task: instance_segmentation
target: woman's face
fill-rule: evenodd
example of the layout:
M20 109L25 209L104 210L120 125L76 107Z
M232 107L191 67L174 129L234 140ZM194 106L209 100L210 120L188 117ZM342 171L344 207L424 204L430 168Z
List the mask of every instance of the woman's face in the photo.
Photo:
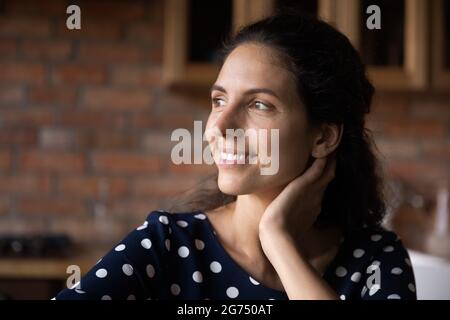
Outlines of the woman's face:
M283 67L273 49L257 44L250 43L239 46L230 53L221 69L217 79L211 90L212 108L206 127L206 135L212 131L217 133L208 139L218 170L218 186L223 193L234 195L247 194L279 189L302 173L310 156L313 142L312 131L308 125L306 111L300 100L293 75ZM245 150L246 159L243 165L228 154L244 154L232 140L226 139L226 129L241 129L260 133L262 128L267 130L267 152L263 152L255 139L246 139ZM279 142L278 146L279 158L279 164L278 171L274 174L263 175L261 169L271 164L264 164L264 153L270 156L273 151L271 146L277 146L278 141L271 140L271 129L279 129ZM254 156L253 163L249 163L249 156ZM273 155L271 161L276 160Z

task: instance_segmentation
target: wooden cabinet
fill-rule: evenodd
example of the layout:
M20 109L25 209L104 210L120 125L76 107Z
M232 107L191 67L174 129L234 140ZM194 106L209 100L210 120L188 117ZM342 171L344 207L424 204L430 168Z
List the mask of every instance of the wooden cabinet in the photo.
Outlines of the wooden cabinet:
M209 87L215 79L219 70L217 62L217 50L227 35L245 25L271 14L278 8L287 6L316 15L333 25L348 36L360 53L363 60L367 65L369 76L378 90L422 90L431 88L446 89L450 88L450 53L449 44L450 34L449 13L450 1L442 0L309 0L218 0L205 2L200 0L167 0L165 12L164 67L164 80L167 85L176 85ZM381 10L381 29L368 29L365 22L371 13L366 11L367 7L376 4Z
M431 45L432 50L431 61L432 69L431 67L432 74L431 79L433 88L439 90L450 90L450 1L446 0L432 0L432 17L433 17L431 26L432 30Z
M305 0L301 1L277 0L217 0L213 1L191 0L166 0L165 5L164 56L163 80L167 86L210 86L217 76L219 69L217 62L217 49L230 32L234 32L241 27L271 14L278 7L286 5L296 6L300 9L314 10L324 19L333 23L335 19L334 12L335 5L334 0Z

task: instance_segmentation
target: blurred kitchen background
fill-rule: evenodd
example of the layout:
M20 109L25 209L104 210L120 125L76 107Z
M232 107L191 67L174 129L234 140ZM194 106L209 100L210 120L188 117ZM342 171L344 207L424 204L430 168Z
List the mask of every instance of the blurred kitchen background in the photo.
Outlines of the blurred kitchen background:
M373 130L386 178L386 192L390 205L386 226L396 231L410 251L416 274L418 297L425 299L450 299L450 245L448 200L450 167L450 0L214 0L100 0L78 1L48 0L0 0L0 297L6 299L49 299L65 285L67 265L79 265L83 274L116 242L142 222L151 210L169 207L177 195L196 186L198 182L215 170L211 166L193 165L175 165L170 161L171 133L176 128L193 129L193 120L206 120L210 108L209 89L217 73L217 49L225 35L284 6L292 6L327 20L349 36L369 66L369 75L378 89L368 125ZM366 8L373 3L381 7L381 30L366 29ZM81 9L81 30L68 30L66 7L76 3Z

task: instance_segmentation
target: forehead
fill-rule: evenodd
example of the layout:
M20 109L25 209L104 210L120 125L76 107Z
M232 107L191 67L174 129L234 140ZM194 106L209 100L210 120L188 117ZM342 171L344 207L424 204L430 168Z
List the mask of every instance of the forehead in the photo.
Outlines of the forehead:
M265 87L281 93L293 88L294 80L293 76L283 65L275 50L258 44L245 44L237 47L230 53L222 67L216 83L228 88L232 88L245 90L254 87Z

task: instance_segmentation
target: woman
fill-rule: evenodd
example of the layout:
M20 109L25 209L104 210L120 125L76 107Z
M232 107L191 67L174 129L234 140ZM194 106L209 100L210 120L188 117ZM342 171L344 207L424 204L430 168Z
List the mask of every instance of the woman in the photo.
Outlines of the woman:
M77 285L58 294L57 299L362 299L416 299L414 277L407 252L395 234L379 227L385 211L375 157L371 148L371 141L365 130L365 116L370 110L373 87L367 79L359 56L346 37L327 24L310 17L287 13L280 13L242 29L225 47L225 57L218 77L211 90L212 108L207 125L208 130L215 130L220 133L209 140L218 170L217 184L226 201L184 213L153 211L142 226L132 232L103 258ZM250 142L246 146L258 160L253 164L238 164L235 155L241 151L222 143L227 129L279 130L279 171L271 175L259 174L263 165L257 148Z

